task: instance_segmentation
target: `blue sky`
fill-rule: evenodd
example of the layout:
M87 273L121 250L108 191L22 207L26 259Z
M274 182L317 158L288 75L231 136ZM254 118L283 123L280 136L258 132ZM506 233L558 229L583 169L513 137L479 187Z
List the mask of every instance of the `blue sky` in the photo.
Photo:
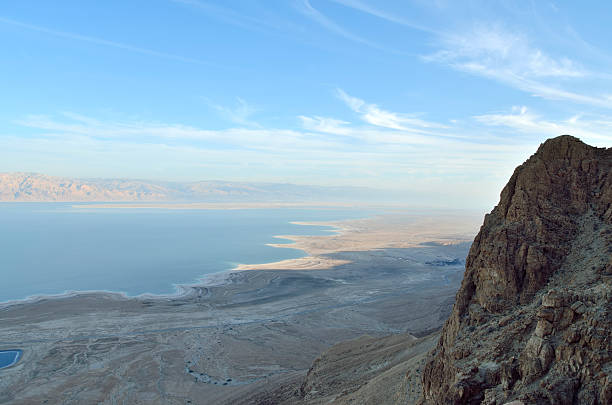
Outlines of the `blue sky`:
M569 132L596 146L612 146L612 51L611 2L487 1L256 0L36 1L2 2L0 14L0 171L35 171L54 175L84 177L121 177L176 180L210 179L370 186L410 191L415 197L428 195L454 203L491 205L515 166L524 161L545 138Z

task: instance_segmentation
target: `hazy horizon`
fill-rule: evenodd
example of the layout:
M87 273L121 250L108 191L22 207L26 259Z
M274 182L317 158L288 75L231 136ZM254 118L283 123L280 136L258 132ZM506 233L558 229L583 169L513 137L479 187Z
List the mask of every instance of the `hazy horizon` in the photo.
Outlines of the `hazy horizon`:
M424 209L439 210L468 210L480 212L488 211L490 207L485 200L475 204L464 200L454 200L452 206L435 194L421 194L415 199L409 191L360 186L322 186L310 184L259 182L231 182L219 180L202 180L188 182L122 178L82 178L49 176L41 173L0 173L0 202L34 202L111 203L112 207L124 202L136 207L141 202L143 208L160 203L165 207L168 203L176 209L236 209L311 206L331 207L368 206L420 210Z
M88 3L69 1L51 4L28 1L6 4L0 14L0 43L4 48L0 79L5 95L0 101L0 172L32 172L72 178L117 178L180 182L204 180L279 183L340 187L351 186L403 191L418 204L438 203L483 206L493 206L506 179L545 139L569 133L596 147L612 145L612 83L609 79L610 47L601 19L609 3L592 10L573 3L457 2L444 1L376 2L355 0L298 0L287 2L232 2L182 0Z

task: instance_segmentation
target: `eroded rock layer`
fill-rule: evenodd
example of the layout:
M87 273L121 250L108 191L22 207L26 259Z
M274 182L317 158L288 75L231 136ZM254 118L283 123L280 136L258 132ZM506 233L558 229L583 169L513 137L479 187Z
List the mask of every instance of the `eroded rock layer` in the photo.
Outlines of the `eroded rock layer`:
M523 164L517 168L501 194L500 202L486 218L466 260L466 272L453 309L423 374L423 391L425 403L446 404L480 403L501 404L516 400L531 404L612 403L612 344L610 336L612 314L612 148L593 148L570 136L562 136L547 141Z

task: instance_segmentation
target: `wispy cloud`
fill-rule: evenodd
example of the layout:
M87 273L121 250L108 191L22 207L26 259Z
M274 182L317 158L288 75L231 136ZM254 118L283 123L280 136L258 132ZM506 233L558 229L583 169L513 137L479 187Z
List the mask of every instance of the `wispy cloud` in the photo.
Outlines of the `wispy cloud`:
M585 118L580 115L574 115L565 119L553 121L545 119L539 115L530 111L526 106L514 106L510 112L478 115L474 117L477 122L490 126L504 127L522 133L536 135L543 138L561 135L562 134L570 134L581 138L585 141L592 144L604 146L608 146L612 141L612 118L600 117Z
M69 32L57 30L37 25L22 22L6 18L0 16L0 23L10 25L24 29L67 39L95 44L96 45L114 48L134 53L160 58L178 61L186 63L211 66L219 66L211 62L169 53L167 53L123 43L85 35Z
M103 120L68 112L57 116L32 115L16 122L21 126L33 129L39 136L50 139L69 138L82 138L126 142L160 143L177 145L184 144L205 149L212 148L262 150L281 153L296 152L299 156L305 153L337 150L336 154L363 155L378 153L382 156L412 154L416 148L431 148L438 150L445 145L453 145L453 149L488 151L510 151L503 145L487 145L460 138L454 139L450 133L448 139L416 133L402 129L367 127L356 127L345 121L327 117L309 116L299 116L306 131L280 128L249 128L241 127L218 130L210 130L185 125L137 120ZM356 139L362 143L356 144ZM334 135L347 135L339 137Z
M424 132L423 129L442 128L447 128L447 126L437 123L425 121L415 117L406 115L385 110L374 104L370 104L359 98L349 95L341 89L337 89L336 94L350 109L359 114L361 119L370 124L375 126L397 130Z
M362 37L349 31L341 26L312 6L309 0L301 0L297 5L298 10L303 14L319 24L328 30L349 40L355 42L380 50L394 52L393 50Z
M260 127L262 126L251 118L258 110L256 107L250 104L240 97L236 97L236 105L233 107L225 106L213 103L209 101L209 105L223 118L235 124L251 127Z
M338 135L347 135L352 132L351 128L345 126L351 123L337 119L327 117L315 116L310 117L306 116L298 116L302 123L302 125L306 130L326 133Z
M342 5L351 8L387 21L414 29L431 33L437 33L437 31L431 28L414 22L396 14L390 13L375 7L360 0L331 0L334 2Z
M473 31L461 34L446 35L442 39L445 49L426 57L426 60L444 62L461 69L489 72L510 72L514 75L522 77L581 77L585 75L584 69L566 57L556 59L546 54L541 50L531 46L525 36L517 33L511 33L499 27L482 25L476 26Z
M464 32L444 35L438 38L442 49L429 55L423 56L423 60L445 64L455 69L493 79L538 97L556 100L568 100L573 102L611 108L612 104L611 100L603 96L597 96L565 90L559 83L567 83L567 80L586 78L592 74L578 63L566 57L554 57L532 45L525 35L510 32L498 26L490 25L478 25L472 30Z
M444 64L461 71L494 80L527 93L533 96L550 100L564 101L612 109L612 99L606 95L580 89L580 84L588 80L608 78L609 73L589 70L576 60L564 55L554 55L537 45L520 27L512 30L499 23L476 23L467 29L447 28L437 28L435 23L431 24L415 22L405 15L387 11L377 4L363 0L331 0L336 3L391 23L430 34L433 45L437 50L421 57L423 61ZM303 0L301 4L303 13L330 30L351 40L380 48L384 48L344 29L313 7L308 0ZM442 20L444 12L449 12L446 6L439 8L432 18L433 22Z
M433 184L444 184L444 179L453 178L454 184L472 185L475 178L493 184L490 190L497 190L516 164L534 148L533 141L511 139L493 144L456 136L461 128L437 128L447 137L403 129L407 124L391 112L392 118L372 118L379 112L364 101L347 95L346 100L367 120L383 125L355 125L340 119L317 116L299 116L303 129L237 127L223 130L210 130L192 126L135 119L97 118L69 112L54 116L31 115L16 123L31 130L26 137L21 137L4 133L0 138L0 157L7 168L20 166L22 170L43 170L45 165L86 167L92 169L90 175L121 175L129 167L150 167L150 161L159 162L154 172L129 170L130 175L194 178L256 179L266 181L289 181L316 184L347 184L394 188L400 187L418 191L429 190ZM130 165L111 165L117 172L108 173L109 162L130 162ZM24 168L23 160L37 163ZM425 129L431 124L419 121L419 125ZM490 193L485 198L496 199L496 193ZM525 150L525 154L517 156L519 150Z
M188 6L201 11L222 21L242 28L253 30L261 30L270 25L266 22L261 20L244 14L238 13L230 8L223 7L203 0L170 0L171 2Z
M187 125L136 120L97 119L70 112L60 116L30 115L16 122L19 125L37 130L39 135L48 138L83 138L124 142L158 143L175 145L184 144L205 149L245 149L283 153L308 151L339 148L338 140L290 129L241 127L218 130L203 129Z

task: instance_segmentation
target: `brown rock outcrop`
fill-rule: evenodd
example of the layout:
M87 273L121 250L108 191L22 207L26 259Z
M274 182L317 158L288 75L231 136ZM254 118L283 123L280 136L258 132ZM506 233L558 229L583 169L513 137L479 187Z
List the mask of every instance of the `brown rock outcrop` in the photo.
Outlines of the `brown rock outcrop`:
M517 168L501 194L500 202L486 217L467 258L465 275L451 315L444 327L438 344L424 370L423 381L424 402L437 404L502 404L517 400L526 403L569 404L573 403L606 404L612 400L612 344L610 336L612 314L612 148L594 148L573 137L565 135L547 141L523 164Z

